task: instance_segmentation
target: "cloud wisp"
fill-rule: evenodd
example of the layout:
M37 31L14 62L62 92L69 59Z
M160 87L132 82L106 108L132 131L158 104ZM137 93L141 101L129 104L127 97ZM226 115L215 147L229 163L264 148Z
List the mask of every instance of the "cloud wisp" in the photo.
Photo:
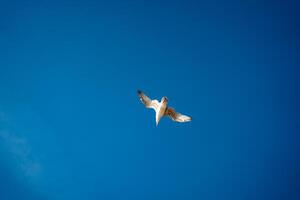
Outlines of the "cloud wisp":
M12 158L14 162L24 175L28 178L35 178L40 174L41 170L41 166L37 159L33 156L30 146L25 138L20 137L13 133L7 130L0 130L0 141L5 148L5 150L9 153Z

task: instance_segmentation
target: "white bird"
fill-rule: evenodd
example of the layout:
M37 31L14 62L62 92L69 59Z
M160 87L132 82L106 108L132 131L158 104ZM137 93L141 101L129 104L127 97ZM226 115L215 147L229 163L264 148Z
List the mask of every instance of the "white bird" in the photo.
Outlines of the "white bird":
M180 122L186 122L191 121L191 117L184 115L175 111L174 108L170 107L167 106L168 102L168 98L163 96L160 102L157 100L156 99L152 100L143 93L142 91L138 90L137 92L139 97L140 97L141 102L145 105L146 108L151 108L155 110L156 114L156 127L163 116L167 116L171 118L173 121Z

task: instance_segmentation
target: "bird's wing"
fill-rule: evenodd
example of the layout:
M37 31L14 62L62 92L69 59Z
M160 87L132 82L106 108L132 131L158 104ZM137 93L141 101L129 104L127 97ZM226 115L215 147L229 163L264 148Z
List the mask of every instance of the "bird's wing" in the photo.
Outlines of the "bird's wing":
M139 96L141 101L145 106L145 107L154 109L156 112L157 108L158 110L159 104L158 100L152 100L143 93L142 91L138 90L138 96Z
M168 107L165 113L165 115L169 116L173 121L180 122L186 122L191 121L191 117L184 115L175 111L174 108Z

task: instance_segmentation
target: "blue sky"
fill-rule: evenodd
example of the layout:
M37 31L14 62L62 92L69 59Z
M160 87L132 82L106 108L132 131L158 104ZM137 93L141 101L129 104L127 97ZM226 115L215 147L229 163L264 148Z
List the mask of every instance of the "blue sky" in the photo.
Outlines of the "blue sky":
M253 2L223 1L79 1L5 1L0 2L0 200L64 199L221 199L299 199L299 124L298 110L299 39L298 4L293 2L277 2L272 4L266 1ZM136 89L140 89L153 98L168 97L170 106L175 107L178 111L193 116L193 122L183 124L175 123L168 119L162 119L158 127L155 126L154 111L145 109L136 96Z

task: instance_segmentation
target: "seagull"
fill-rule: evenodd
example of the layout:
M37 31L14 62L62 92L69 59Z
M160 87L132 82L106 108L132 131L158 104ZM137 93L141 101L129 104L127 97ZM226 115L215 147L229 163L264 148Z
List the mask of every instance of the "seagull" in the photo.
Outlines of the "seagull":
M159 103L158 99L157 101L156 99L152 100L141 91L139 89L137 92L139 97L141 101L145 106L147 108L151 108L155 110L156 114L156 127L163 116L167 116L171 118L173 121L180 122L186 122L191 121L192 118L188 116L184 115L180 113L176 112L174 108L170 107L167 106L168 102L168 98L164 96Z

